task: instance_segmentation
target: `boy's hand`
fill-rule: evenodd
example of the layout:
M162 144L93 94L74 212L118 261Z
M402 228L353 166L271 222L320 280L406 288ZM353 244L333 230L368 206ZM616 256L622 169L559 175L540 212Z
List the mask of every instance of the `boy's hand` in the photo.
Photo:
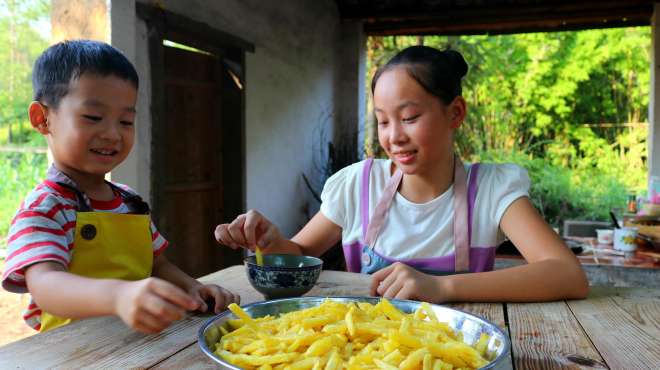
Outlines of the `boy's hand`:
M265 252L276 242L283 238L276 226L271 223L268 219L255 210L251 210L246 213L238 216L232 223L218 225L215 230L215 238L221 244L226 245L235 250L240 247L249 249L253 252L257 245Z
M405 299L412 299L434 303L442 301L446 299L445 295L440 285L438 277L426 274L400 262L397 262L389 266L374 273L371 285L371 295L379 295L386 298Z
M217 314L225 310L230 303L240 303L240 295L234 293L217 285L213 284L204 285L200 284L196 284L187 291L193 298L197 299L200 303L198 310L202 312L206 312L212 309L212 312ZM212 307L208 307L209 304L215 305Z
M152 277L138 281L122 282L114 300L115 312L126 324L136 330L150 334L158 333L175 321L184 318L186 310L195 310L201 305L196 299L187 294L180 288L168 282L158 278Z

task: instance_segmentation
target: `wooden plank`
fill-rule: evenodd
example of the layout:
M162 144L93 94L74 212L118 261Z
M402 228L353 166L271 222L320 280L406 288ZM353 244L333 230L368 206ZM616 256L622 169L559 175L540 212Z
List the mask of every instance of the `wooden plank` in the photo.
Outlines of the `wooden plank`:
M539 368L548 369L579 368L606 368L602 358L585 333L565 302L559 302L514 304L508 304L507 309L513 356L516 369L535 369Z
M34 369L38 368L59 369L83 368L92 364L98 368L122 368L147 367L157 363L189 345L195 337L197 329L208 317L192 316L175 323L159 335L144 335L129 329L116 317L97 318L79 321L61 328L45 333L35 335L0 348L0 369Z
M82 320L46 333L35 335L0 348L0 369L22 369L47 368L52 369L64 368L68 369L85 367L91 364L98 368L146 368L156 364L196 342L198 328L211 316L206 314L195 314L175 323L159 335L144 335L129 329L116 317L97 318ZM233 267L210 275L201 280L208 282L214 282L231 289L240 294L243 303L249 303L264 299L248 284L243 265Z
M314 296L369 296L369 291L371 280L371 276L362 274L351 274L344 272L327 270L322 272L315 286L307 295Z
M446 306L461 310L475 315L485 319L493 323L502 329L506 335L511 339L507 321L506 323L505 306L501 303L453 303ZM512 368L513 359L511 351L507 359L507 363L501 368Z
M660 293L657 289L593 287L587 300L569 301L568 304L577 319L610 368L615 369L656 369L660 367Z
M164 361L151 368L152 369L165 370L176 369L199 370L218 370L219 365L203 354L197 343L195 343L175 355L168 358Z
M497 325L508 335L508 329L506 321L505 322L504 308L503 304L499 303L453 303L446 306L461 310L483 318Z

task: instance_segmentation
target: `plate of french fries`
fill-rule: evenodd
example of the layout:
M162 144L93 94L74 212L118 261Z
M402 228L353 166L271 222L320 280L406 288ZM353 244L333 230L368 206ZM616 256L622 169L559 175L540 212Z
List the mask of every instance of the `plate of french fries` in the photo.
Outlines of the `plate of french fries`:
M243 306L232 304L228 310L208 320L199 330L198 341L201 350L221 368L255 370L341 370L380 369L387 370L506 369L511 368L509 338L498 326L484 319L462 311L438 305L414 301L392 300L376 297L299 297L259 302Z

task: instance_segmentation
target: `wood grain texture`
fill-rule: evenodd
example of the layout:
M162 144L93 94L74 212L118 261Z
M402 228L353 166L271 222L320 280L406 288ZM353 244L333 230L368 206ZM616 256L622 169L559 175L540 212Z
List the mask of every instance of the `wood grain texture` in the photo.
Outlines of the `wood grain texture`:
M203 354L197 343L195 343L173 356L168 358L164 361L151 368L151 369L164 370L176 369L197 370L218 370L219 365Z
M486 318L511 332L513 359L517 369L595 368L630 369L656 369L660 363L660 289L634 289L628 288L608 289L594 288L586 300L577 301L524 304L470 303L447 305ZM88 367L101 368L171 368L204 369L216 368L197 346L197 330L211 315L196 314L176 323L159 335L143 335L130 330L118 318L110 317L82 320L46 333L33 336L0 348L0 369L67 369ZM368 295L370 276L333 271L324 271L309 295L324 296L353 296ZM206 276L199 280L209 283L217 283L240 294L243 305L259 301L264 298L249 285L244 266L240 264Z
M192 343L196 336L197 328L208 318L203 316L191 316L177 322L158 335L147 335L136 332L125 326L117 317L107 317L82 320L48 332L36 335L0 348L0 369L68 369L88 367L103 368L147 368L174 354Z
M446 306L467 312L483 318L495 324L503 330L508 333L508 328L505 321L504 306L502 303L454 303L448 304Z
M516 369L545 369L606 368L602 358L589 339L564 301L558 302L515 304L508 304L507 309L513 356Z
M660 292L656 289L634 288L592 288L588 299L568 302L570 308L579 322L589 335L592 341L604 359L611 369L660 369Z
M128 328L116 317L97 318L82 320L46 333L36 335L0 348L0 369L75 368L93 366L99 368L149 368L196 342L198 329L211 315L195 314L175 323L159 335L147 335L138 333ZM243 304L263 300L262 296L251 287L247 280L243 266L234 266L199 279L206 283L213 282L231 289L240 294Z

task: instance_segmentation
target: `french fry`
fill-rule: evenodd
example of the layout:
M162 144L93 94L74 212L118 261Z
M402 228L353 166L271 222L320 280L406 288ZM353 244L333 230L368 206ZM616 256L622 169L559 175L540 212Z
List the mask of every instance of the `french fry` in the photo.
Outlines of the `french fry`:
M379 369L388 370L442 370L456 368L471 369L481 367L488 363L486 359L490 337L484 333L472 347L462 342L462 335L451 329L447 323L440 322L429 304L422 304L414 313L403 313L384 298L374 305L365 302L345 304L337 301L327 300L315 307L283 314L278 317L271 316L252 318L236 304L228 306L238 319L231 319L224 325L208 331L207 342L216 355L228 362L247 370L363 370ZM219 341L212 343L217 336Z

